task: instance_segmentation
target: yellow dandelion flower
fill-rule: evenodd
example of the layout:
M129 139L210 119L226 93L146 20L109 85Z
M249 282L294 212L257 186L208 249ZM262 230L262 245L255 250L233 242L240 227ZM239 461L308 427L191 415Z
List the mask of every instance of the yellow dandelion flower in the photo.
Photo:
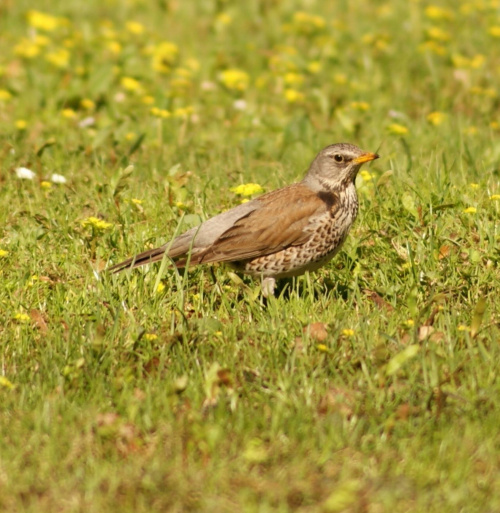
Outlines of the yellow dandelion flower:
M479 188L479 184L477 183L470 183L469 186L471 189L477 189Z
M4 258L8 256L9 252L9 251L2 249L0 249L0 258Z
M364 182L369 182L373 180L376 175L365 169L362 169L359 174L362 178Z
M289 88L284 90L284 95L285 98L288 103L300 103L304 101L305 97L303 93L291 88Z
M51 182L47 181L42 181L40 184L40 186L44 189L50 189L52 186Z
M175 109L172 114L175 117L181 118L185 118L189 116L193 111L194 110L192 106L186 106L188 107L179 108Z
M324 352L329 352L329 351L328 347L324 344L317 344L316 347L319 351Z
M367 111L370 109L370 105L368 102L360 101L355 101L350 103L351 107L351 108L361 111Z
M259 184L255 183L248 183L246 184L242 184L231 188L230 191L238 195L243 196L252 196L263 192L263 188Z
M137 35L138 35L142 34L145 30L144 26L140 23L135 21L126 21L125 26L126 30L132 34Z
M69 119L73 118L76 116L76 112L72 109L70 108L66 108L61 111L62 116Z
M51 44L51 42L52 42L50 38L44 35L38 34L36 34L33 40L33 42L37 45L41 47L45 47Z
M424 12L426 16L430 19L437 20L449 20L454 18L453 13L451 10L435 5L431 5L426 8Z
M142 87L139 81L131 77L122 77L120 83L123 88L128 91L137 91L141 90Z
M47 61L56 67L63 69L67 67L69 63L70 55L69 51L63 48L61 48L46 54L45 58Z
M23 38L19 44L14 47L14 54L26 59L32 59L39 55L40 51L40 47L36 43L25 38Z
M152 64L153 70L160 72L165 73L170 71L171 67L175 62L177 58L179 51L178 46L170 41L165 41L161 43L152 49Z
M471 126L464 129L463 132L466 135L473 135L477 134L478 130L479 129L475 126Z
M80 106L84 109L89 111L93 111L95 109L96 105L94 101L90 99L86 98L84 98L80 100Z
M155 98L154 97L150 95L146 95L141 99L142 103L147 104L145 105L150 105L154 103L155 102Z
M11 99L12 97L12 95L8 90L4 89L0 89L0 101L4 101L5 102Z
M25 313L19 312L20 313L16 313L13 318L18 321L24 323L25 323L30 321L30 316Z
M458 331L470 331L470 327L463 325L459 325L457 328Z
M356 332L352 329L343 329L341 333L342 333L343 336L348 337L354 337L355 333Z
M488 33L492 36L496 38L500 38L500 26L493 26L488 29Z
M134 140L136 137L136 133L134 132L129 132L125 134L125 140L130 141Z
M110 52L115 55L117 55L121 53L122 48L121 44L117 41L112 40L107 42L107 47Z
M161 282L160 282L157 287L156 292L158 294L162 293L165 289L166 288L164 284Z
M228 89L232 90L243 91L247 89L250 81L249 75L245 71L235 68L231 68L233 69L228 69L221 72L219 79L224 86Z
M494 194L492 195L491 195L489 199L492 201L496 200L500 200L500 194Z
M401 124L395 123L391 123L387 128L387 130L390 134L395 135L405 135L409 133L409 129L405 126Z
M57 29L60 23L58 18L48 14L35 10L30 10L27 14L27 20L29 25L37 29L42 30L49 32Z
M445 121L446 117L447 117L445 113L437 111L435 111L427 115L427 121L431 124L435 126L439 126L440 125Z
M143 200L137 199L138 198L133 198L132 197L131 202L137 205L141 205L143 204Z
M322 66L321 62L317 61L311 61L307 66L307 70L312 74L317 74L321 71L322 67Z
M16 119L15 125L16 129L20 131L22 131L26 129L27 127L27 123L25 120L21 119L17 120Z
M94 229L102 231L108 230L113 227L113 224L93 216L92 216L80 221L80 222L83 227L87 227L89 226L93 228Z
M325 28L326 26L326 21L321 16L315 15L302 11L294 12L292 26L297 31L305 34L309 34Z
M304 76L298 73L291 72L284 74L284 83L288 85L293 85L302 84L304 81Z
M465 213L475 214L477 211L478 210L474 207L470 206L463 210L464 214Z
M158 337L156 334L152 333L147 333L143 335L143 338L148 342L156 340Z
M228 13L222 12L216 17L215 22L218 25L225 26L229 25L232 21L232 18Z
M0 376L0 387L6 388L11 390L15 388L15 385L4 376Z
M431 27L427 29L426 33L429 38L438 41L445 42L450 40L451 36L448 32L444 30L439 27Z
M418 49L420 53L430 52L437 55L442 56L446 55L446 49L435 41L434 40L430 40L423 43L419 45Z
M408 327L413 327L415 323L413 319L409 319L405 321L404 322L403 324Z
M164 109L161 109L157 107L154 107L150 109L150 113L154 116L162 118L167 118L171 116L171 114L168 110Z
M347 75L346 75L342 73L336 73L335 75L334 73L333 80L334 82L339 85L343 85L347 84L348 80Z
M491 121L489 125L491 129L495 130L499 130L500 128L500 123L496 121Z

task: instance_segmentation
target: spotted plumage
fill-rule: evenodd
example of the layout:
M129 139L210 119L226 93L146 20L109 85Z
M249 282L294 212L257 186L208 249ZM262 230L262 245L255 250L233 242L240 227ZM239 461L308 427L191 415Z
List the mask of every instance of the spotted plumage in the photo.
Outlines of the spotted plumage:
M204 263L227 262L241 272L263 278L263 293L272 293L276 279L299 275L307 271L314 271L329 261L339 251L358 212L358 201L354 181L362 164L378 158L376 154L363 151L351 144L339 143L324 148L313 161L305 177L301 182L270 192L209 219L197 227L191 229L161 247L142 253L110 268L114 272L161 260L165 252L180 267Z

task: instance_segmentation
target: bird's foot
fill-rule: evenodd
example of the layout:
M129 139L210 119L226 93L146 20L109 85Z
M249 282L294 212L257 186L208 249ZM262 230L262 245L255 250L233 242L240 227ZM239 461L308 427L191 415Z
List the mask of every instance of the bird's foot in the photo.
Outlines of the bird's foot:
M261 285L262 295L266 298L274 295L274 293L276 282L275 278L271 277L267 277L263 279L262 280Z

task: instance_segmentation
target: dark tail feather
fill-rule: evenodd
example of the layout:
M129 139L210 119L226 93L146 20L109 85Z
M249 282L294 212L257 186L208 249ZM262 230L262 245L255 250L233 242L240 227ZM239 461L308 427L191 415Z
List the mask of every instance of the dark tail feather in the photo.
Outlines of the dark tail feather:
M123 270L128 268L132 269L137 267L162 260L166 249L164 246L146 251L128 259L124 261L114 265L107 270L113 273L117 273Z

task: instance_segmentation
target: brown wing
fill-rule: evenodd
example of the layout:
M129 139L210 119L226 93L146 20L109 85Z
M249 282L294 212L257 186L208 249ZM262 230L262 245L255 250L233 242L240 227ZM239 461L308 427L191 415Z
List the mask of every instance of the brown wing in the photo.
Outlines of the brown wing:
M330 205L315 192L302 184L298 183L269 193L256 200L260 202L259 207L237 221L228 229L209 247L205 251L193 256L191 263L223 262L244 260L274 253L290 246L303 244L311 237L311 232L307 228L313 218L326 211Z

